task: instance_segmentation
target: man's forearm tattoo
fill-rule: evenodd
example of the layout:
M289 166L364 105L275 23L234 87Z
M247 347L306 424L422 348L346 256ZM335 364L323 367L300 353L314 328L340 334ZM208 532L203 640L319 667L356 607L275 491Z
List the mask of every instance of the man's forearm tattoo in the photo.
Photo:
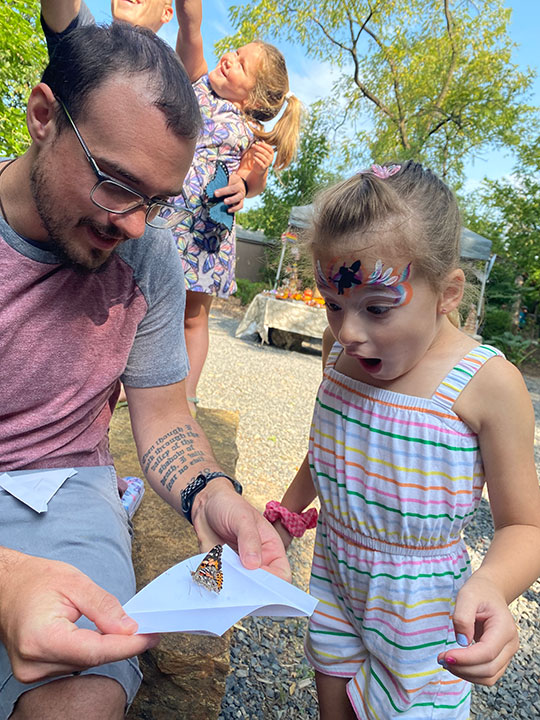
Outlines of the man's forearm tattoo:
M191 425L187 425L183 428L175 428L160 438L146 451L141 460L141 465L146 476L150 473L155 473L160 476L160 483L171 492L177 476L187 471L193 466L201 463L204 459L204 452L196 449L194 445L199 436L193 429Z

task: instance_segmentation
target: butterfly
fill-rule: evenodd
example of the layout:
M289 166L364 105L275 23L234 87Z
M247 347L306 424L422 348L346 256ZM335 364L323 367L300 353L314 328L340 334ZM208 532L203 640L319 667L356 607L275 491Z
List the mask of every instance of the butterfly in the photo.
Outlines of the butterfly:
M223 585L222 556L223 546L219 544L211 549L203 559L195 571L191 572L192 577L194 582L209 590L219 593Z
M227 186L229 181L229 174L227 166L221 161L217 161L214 174L205 187L204 191L209 208L209 216L216 224L224 226L230 232L232 229L235 214L228 213L228 207L223 200L214 196L215 191L220 188Z

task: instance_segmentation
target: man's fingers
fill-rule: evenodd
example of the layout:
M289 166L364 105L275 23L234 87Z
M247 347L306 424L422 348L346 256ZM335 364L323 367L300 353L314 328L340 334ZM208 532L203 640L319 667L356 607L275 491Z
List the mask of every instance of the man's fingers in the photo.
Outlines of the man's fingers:
M63 661L79 668L90 667L120 660L137 655L158 644L160 639L159 635L132 635L104 634L84 628L77 628L63 638L60 650ZM55 648L51 648L53 657Z
M12 662L14 674L19 681L27 683L50 677L66 674L103 664L117 661L140 654L146 650L157 645L160 639L160 635L103 635L96 631L71 626L66 620L64 624L51 629L47 646L44 651L39 651L39 657L48 657L46 662L34 658L37 648L33 650L22 648Z
M127 635L135 633L137 629L137 623L128 616L117 598L100 587L87 577L81 574L76 582L71 584L69 599L72 604L98 627L100 631L106 634L114 634Z
M250 569L260 567L289 582L292 578L290 567L282 542L277 532L267 520L257 513L256 522L241 524L238 536L239 555L244 566Z

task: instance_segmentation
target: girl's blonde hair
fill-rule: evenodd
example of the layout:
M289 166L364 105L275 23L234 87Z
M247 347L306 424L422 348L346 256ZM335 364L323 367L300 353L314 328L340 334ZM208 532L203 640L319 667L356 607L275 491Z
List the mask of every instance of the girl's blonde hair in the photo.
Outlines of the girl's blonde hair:
M263 140L276 148L276 158L274 164L274 169L279 171L287 167L295 157L298 145L302 114L302 104L296 96L289 92L289 82L285 60L281 52L273 45L260 41L254 41L262 47L262 58L257 72L256 83L243 110L251 122L254 133L258 139ZM264 131L262 123L270 120L277 116L286 101L287 105L282 116L270 131Z
M385 166L376 166L361 172L321 193L315 200L314 217L306 239L310 249L324 248L325 252L333 246L355 243L355 236L368 232L383 232L387 247L389 238L394 248L411 259L413 266L438 291L448 273L459 267L461 230L462 226L460 214L455 196L445 183L429 169L416 162L410 160L400 165L389 163ZM377 244L377 239L363 239L363 246Z

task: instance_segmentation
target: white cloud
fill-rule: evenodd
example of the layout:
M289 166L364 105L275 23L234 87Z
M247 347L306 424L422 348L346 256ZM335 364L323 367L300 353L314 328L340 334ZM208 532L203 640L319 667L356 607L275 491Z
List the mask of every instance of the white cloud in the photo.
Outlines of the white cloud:
M298 63L288 60L287 62L289 77L289 84L291 89L304 104L309 105L315 101L330 96L332 87L339 74L329 65L305 59L306 60L302 63L303 67L299 68Z

